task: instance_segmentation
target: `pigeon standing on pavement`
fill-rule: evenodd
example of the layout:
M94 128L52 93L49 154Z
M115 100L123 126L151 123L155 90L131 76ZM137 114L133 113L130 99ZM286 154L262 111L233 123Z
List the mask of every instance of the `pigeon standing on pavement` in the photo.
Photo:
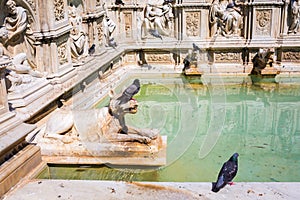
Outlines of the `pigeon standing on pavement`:
M133 96L139 92L140 88L140 83L139 79L135 79L131 85L124 90L122 94L118 99L119 101L120 99L120 104L122 104L126 103L133 98Z
M212 190L213 192L217 192L228 184L232 184L232 182L231 182L236 175L238 170L238 158L239 154L238 153L234 153L230 158L229 160L224 163L218 175L218 177L217 182L212 182Z

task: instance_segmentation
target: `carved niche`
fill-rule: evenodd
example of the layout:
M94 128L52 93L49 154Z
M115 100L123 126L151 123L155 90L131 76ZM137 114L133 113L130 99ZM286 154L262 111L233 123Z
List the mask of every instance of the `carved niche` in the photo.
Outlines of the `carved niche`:
M32 10L36 13L36 4L34 0L25 0L30 6Z
M256 35L269 36L271 33L271 24L272 10L270 9L265 9L263 10L257 10L256 13Z
M62 0L54 0L54 11L55 21L59 21L63 19L64 19L65 12L65 8L64 1Z
M189 36L199 36L200 34L200 12L194 12L188 11L190 12L186 12L186 35Z

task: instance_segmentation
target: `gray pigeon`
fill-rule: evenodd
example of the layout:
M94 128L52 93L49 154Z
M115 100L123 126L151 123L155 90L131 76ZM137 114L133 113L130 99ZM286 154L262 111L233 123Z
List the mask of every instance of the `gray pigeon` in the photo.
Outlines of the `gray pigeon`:
M228 184L230 184L236 175L238 170L238 158L239 154L238 153L234 153L227 162L224 163L218 175L218 177L217 182L212 182L212 190L213 192L217 192Z
M118 99L119 101L120 99L120 104L122 104L126 103L131 99L132 99L134 95L138 93L140 89L140 83L139 79L135 79L131 85L124 90L122 94Z

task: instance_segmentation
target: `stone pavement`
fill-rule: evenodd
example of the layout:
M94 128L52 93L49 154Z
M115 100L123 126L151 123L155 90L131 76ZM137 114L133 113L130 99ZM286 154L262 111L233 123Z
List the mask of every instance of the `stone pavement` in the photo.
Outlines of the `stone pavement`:
M274 183L252 183L238 182L231 186L228 185L217 193L210 192L211 183L195 182L186 183L160 182L135 182L131 183L125 182L107 181L75 180L34 180L24 182L13 189L2 198L2 200L97 200L101 199L110 200L127 200L125 199L136 200L140 199L147 200L154 200L156 199L163 200L167 199L178 200L210 199L215 200L229 199L256 200L292 200L300 199L300 183L282 183L278 182Z

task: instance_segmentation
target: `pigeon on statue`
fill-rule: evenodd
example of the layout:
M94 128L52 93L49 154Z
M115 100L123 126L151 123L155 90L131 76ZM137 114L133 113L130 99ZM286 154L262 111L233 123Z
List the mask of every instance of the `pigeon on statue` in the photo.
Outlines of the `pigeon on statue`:
M159 33L157 29L150 29L149 32L151 35L157 38L160 38L162 41L162 37Z
M88 50L89 55L91 55L95 53L95 44L93 44Z
M239 154L238 153L234 153L230 158L229 160L224 163L218 175L218 177L217 182L212 182L212 190L213 192L217 192L228 184L232 184L231 180L232 181L236 175L238 170L238 158Z
M120 104L122 104L126 103L133 98L133 96L139 92L140 88L140 83L139 79L135 79L131 85L124 90L122 94L118 99L119 101L120 99Z
M115 3L117 5L123 5L124 7L125 3L121 0L116 0Z
M193 50L196 51L200 51L201 50L194 42L193 44Z

